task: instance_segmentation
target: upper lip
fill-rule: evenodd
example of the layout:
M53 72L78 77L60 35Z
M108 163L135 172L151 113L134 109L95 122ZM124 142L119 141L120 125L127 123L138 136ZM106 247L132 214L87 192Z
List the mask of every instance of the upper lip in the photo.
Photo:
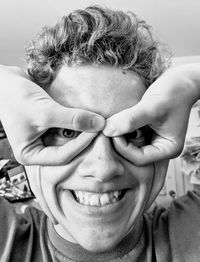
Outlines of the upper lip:
M84 181L80 180L81 181L76 181L76 183L73 183L73 186L70 182L70 186L68 182L59 185L59 189L60 188L64 190L79 191L94 193L101 193L99 194L107 193L115 191L131 189L133 189L137 186L137 182L132 180L133 181L125 181L120 179L120 181L115 181L103 182L86 179L86 181L84 178Z
M126 185L122 186L108 186L105 185L101 186L95 186L91 187L93 186L87 187L80 187L76 186L76 188L64 187L62 188L65 190L78 191L94 193L100 193L98 194L108 193L110 192L124 190L130 189L134 188L129 186L131 185L124 186Z
M126 190L129 188L122 188L124 189L119 189L104 191L97 191L91 190L93 191L89 190L81 190L83 189L79 190L75 189L76 190L72 189L73 190L69 189L66 190L74 191L78 191L90 193L97 194L101 194L108 193L116 191Z

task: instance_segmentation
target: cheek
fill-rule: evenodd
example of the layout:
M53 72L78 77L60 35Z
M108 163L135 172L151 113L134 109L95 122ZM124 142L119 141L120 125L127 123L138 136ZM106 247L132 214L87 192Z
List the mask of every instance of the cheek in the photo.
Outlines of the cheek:
M73 173L76 167L72 164L74 163L64 166L46 166L40 167L41 176L41 180L43 184L54 186L69 178Z
M152 184L153 178L154 180L155 170L154 165L149 165L138 167L135 166L131 164L128 164L127 168L129 173L130 174L137 180L138 184L142 184L147 186Z
M81 162L81 157L79 156L77 156L69 163L65 165L61 166L40 166L41 179L42 183L44 186L48 185L51 187L55 187L66 180L69 180L76 172L77 167L78 167Z
M40 191L46 187L52 188L56 188L57 185L63 181L67 179L73 174L76 167L76 164L71 163L71 164L64 166L27 166L25 167L29 182L32 190L35 195L37 196L39 191Z

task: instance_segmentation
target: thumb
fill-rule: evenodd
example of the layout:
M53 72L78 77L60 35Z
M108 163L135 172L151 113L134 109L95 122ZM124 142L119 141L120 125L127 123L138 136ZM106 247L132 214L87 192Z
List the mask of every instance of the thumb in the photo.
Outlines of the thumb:
M52 99L50 98L47 102L45 106L43 108L43 113L38 123L38 126L44 126L47 128L57 127L60 128L66 128L76 130L78 131L97 132L102 130L105 124L105 119L100 115L96 114L96 113L81 109L73 108L69 108L61 105Z
M106 125L103 131L104 135L109 136L118 136L122 135L126 133L129 133L141 127L149 124L154 121L154 117L153 110L148 107L147 104L142 102L142 99L139 103L132 107L124 110L112 116L106 120Z

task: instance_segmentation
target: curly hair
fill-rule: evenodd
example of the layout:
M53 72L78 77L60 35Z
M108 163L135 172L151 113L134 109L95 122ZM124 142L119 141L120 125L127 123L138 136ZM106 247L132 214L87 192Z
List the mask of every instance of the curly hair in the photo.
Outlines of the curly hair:
M142 78L147 88L151 85L163 72L169 65L170 57L170 53L167 47L154 39L152 35L151 28L145 21L141 20L132 12L115 11L110 9L97 6L90 6L83 10L76 10L66 16L62 17L60 21L54 26L50 27L44 27L41 32L27 47L27 52L28 72L32 80L39 85L44 88L49 86L55 78L57 72L62 65L74 66L83 65L108 65L134 71Z

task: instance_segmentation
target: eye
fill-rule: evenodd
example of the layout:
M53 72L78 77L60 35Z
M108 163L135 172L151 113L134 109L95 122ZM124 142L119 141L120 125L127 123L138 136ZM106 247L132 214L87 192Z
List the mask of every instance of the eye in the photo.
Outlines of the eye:
M51 128L44 134L42 138L44 145L49 146L59 146L63 145L71 140L76 139L74 138L78 137L81 132L69 129L59 128Z
M66 138L75 138L77 136L77 132L75 130L67 129L61 129L59 133L61 133L59 134Z
M128 133L126 136L127 139L137 139L141 138L144 134L143 135L144 132L140 129L138 129L132 132L133 133Z
M132 143L136 146L138 147L142 147L142 146L150 144L152 140L154 133L154 132L149 126L145 126L132 132L127 134L124 136L127 142L128 143Z
M129 140L136 140L141 138L144 137L144 131L142 129L138 129L134 131L125 135L126 139Z
M138 129L132 132L125 135L125 138L128 143L133 143L135 146L140 147L141 147L147 144L148 140L148 136L146 130L145 132L145 128L142 128Z
M61 139L66 141L72 139L76 138L80 133L79 131L75 131L75 130L58 128L57 130L56 128L56 132L55 134L58 139Z

